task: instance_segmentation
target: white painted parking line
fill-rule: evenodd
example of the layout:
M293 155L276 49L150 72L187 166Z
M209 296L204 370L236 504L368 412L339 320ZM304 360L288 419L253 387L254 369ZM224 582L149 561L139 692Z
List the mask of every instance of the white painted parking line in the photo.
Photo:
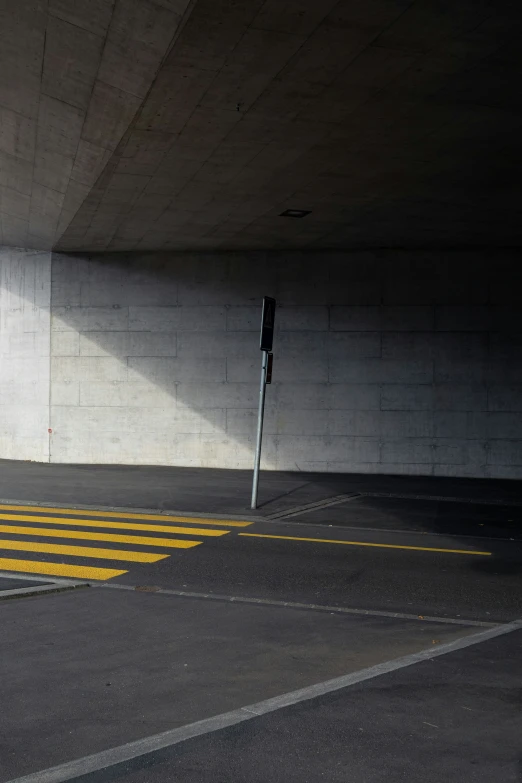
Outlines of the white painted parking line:
M81 778L87 783L87 776L176 745L190 739L208 734L296 704L339 691L358 683L362 682L487 641L494 638L522 629L522 619L474 634L458 640L431 648L333 679L287 693L210 718L134 741L13 780L6 783L64 783Z

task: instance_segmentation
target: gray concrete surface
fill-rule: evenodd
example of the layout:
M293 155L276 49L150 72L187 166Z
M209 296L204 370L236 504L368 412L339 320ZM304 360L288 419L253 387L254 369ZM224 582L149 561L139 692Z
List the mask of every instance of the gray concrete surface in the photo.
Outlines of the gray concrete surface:
M259 363L258 337L260 300L264 293L273 293L280 302L276 320L274 382L268 391L262 467L283 470L520 478L522 455L522 400L520 366L521 309L513 279L516 261L509 253L423 254L394 251L362 254L222 255L51 256L35 256L6 250L1 258L6 302L24 300L9 316L24 340L5 344L6 367L14 363L3 390L6 424L1 456L68 462L182 465L196 467L251 468L253 457ZM35 327L34 294L27 280L35 264L44 283L38 303L40 320ZM22 414L17 398L38 395L40 415ZM48 396L50 401L47 427L43 419ZM50 372L47 362L48 338L51 342ZM51 291L46 283L51 262Z
M189 0L153 4L147 0L119 0L115 3L104 0L95 4L54 0L44 6L37 0L30 0L21 5L13 0L4 0L0 13L0 69L3 75L0 91L0 114L2 129L0 144L0 241L9 245L48 249L63 232L95 184L136 113L178 29Z
M513 783L521 779L520 738L522 727L519 692L521 668L522 632L518 632L350 687L336 694L307 702L179 745L167 752L158 753L107 771L99 780L123 780L127 783L161 783L178 779L192 783L238 780L254 783L313 783L324 780L341 783L354 780L369 783L409 781L437 783L441 780Z
M234 605L182 599L171 596L93 588L74 592L0 603L2 630L2 675L0 685L2 703L10 705L1 715L2 761L0 777L2 781L184 724L431 646L433 638L442 641L459 638L478 629L437 624L436 635L432 624L379 618L356 618L271 607Z
M511 162L517 158L521 123L518 111L520 8L511 2L434 4L405 0L362 5L354 0L304 0L284 4L271 0L217 3L213 0L101 0L95 4L54 0L45 6L36 0L3 0L1 12L1 121L0 242L46 250L58 242L63 250L311 247L519 245L521 235L516 204L520 195ZM287 207L312 211L302 221L279 217Z
M273 0L216 3L212 0L100 0L94 4L5 0L0 11L0 246L0 458L62 462L249 468L252 462L259 356L256 345L261 295L273 294L279 302L274 383L269 391L263 467L282 470L519 478L522 464L520 225L513 168L522 124L517 108L521 11L513 2L430 4L417 0L361 5L354 0L302 0L283 5ZM303 220L280 217L288 207L308 210Z
M51 261L49 253L25 251L9 248L0 248L0 456L6 459L49 461L49 437L50 343L50 331Z

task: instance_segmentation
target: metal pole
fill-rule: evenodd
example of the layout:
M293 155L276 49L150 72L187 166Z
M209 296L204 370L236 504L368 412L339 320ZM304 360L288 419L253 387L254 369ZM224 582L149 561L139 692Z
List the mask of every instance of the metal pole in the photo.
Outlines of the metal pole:
M252 491L251 508L256 510L257 506L257 501L261 452L262 436L264 413L266 386L266 376L268 351L262 351L262 362L259 401L258 420L254 471Z

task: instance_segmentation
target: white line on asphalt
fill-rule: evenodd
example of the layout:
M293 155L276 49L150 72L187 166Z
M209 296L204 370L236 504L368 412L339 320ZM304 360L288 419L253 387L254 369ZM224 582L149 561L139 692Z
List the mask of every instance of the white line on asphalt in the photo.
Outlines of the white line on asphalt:
M183 591L158 587L154 589L154 594L165 594L180 597L235 603L243 603L247 604L304 610L309 610L363 616L371 616L429 622L467 626L490 627L497 627L502 623L489 621L465 620L467 619L419 615L381 610L370 610L336 606L309 604L278 600L193 592ZM120 583L98 582L90 586L105 588L136 591L137 587Z
M476 627L499 627L503 621L484 621L468 619L394 612L383 610L372 610L316 604L307 604L303 603L259 598L183 591L158 587L153 594L171 595L181 597L216 601L288 608L346 614L360 616L371 616L419 621ZM136 591L137 586L111 582L91 582L84 580L73 580L53 577L51 585L63 585L74 586L85 585L96 587ZM0 578L23 580L42 581L39 577L13 572L0 572Z
M63 578L48 577L47 575L39 576L16 572L0 571L0 579L14 579L20 581L34 581L47 585L67 585L74 586L82 584L89 584L83 580L74 580Z
M351 494L345 494L331 497L321 500L298 506L296 506L275 512L267 516L266 520L275 521L289 517L294 517L304 513L324 509L335 505L339 505L361 497L360 493L353 493Z
M10 599L17 596L27 596L25 597L35 596L46 593L56 593L68 591L80 587L89 586L82 583L77 584L66 585L56 584L52 584L37 586L14 589L0 590L0 600Z
M6 783L63 783L81 778L83 783L87 783L87 776L176 745L193 738L208 734L281 709L344 689L358 683L425 661L463 649L518 630L522 629L522 619L514 622L483 631L455 641L434 647L349 674L300 689L197 722L131 742L13 780Z

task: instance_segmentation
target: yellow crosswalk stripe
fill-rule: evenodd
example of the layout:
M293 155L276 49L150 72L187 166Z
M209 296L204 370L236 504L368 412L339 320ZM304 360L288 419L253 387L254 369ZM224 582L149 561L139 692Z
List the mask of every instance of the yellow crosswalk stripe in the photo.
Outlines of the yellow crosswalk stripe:
M195 547L202 543L201 541L182 540L130 535L132 536L98 533L93 533L85 531L59 530L51 528L40 528L24 527L5 525L0 525L0 533L5 533L13 535L30 535L40 537L53 537L88 540L103 541L155 547L163 547L187 549Z
M176 536L217 537L228 535L231 531L223 528L246 528L253 522L174 515L88 509L10 504L0 504L0 519L13 523L0 525L0 533L18 536L33 536L40 539L53 538L118 543L158 548L190 549L200 545L203 541L183 539ZM49 542L0 539L0 551L11 550L97 559L150 563L155 563L170 556L165 554L89 546L79 546ZM7 558L0 558L0 570L4 570L97 580L106 580L126 573L128 571L97 567L76 566L62 563L53 563ZM162 538L144 535L124 534L124 531L134 531L169 534ZM29 527L18 523L36 523L38 527ZM91 531L75 530L70 528L95 528ZM121 532L101 532L102 529ZM61 530L54 526L65 526Z
M69 514L82 516L129 519L133 519L155 521L163 521L183 523L197 523L207 525L215 525L229 527L245 527L250 526L253 522L248 522L224 519L218 519L168 515L158 514L146 514L126 512L103 511L99 510L51 507L41 506L30 506L10 504L0 504L0 509L12 511L31 511L43 514Z
M126 573L128 571L114 569L93 567L75 566L57 563L53 563L14 559L0 558L0 570L28 573L33 573L89 580L100 580L104 581Z
M215 537L227 535L230 532L226 530L219 530L194 527L183 527L119 522L97 521L74 518L33 516L33 515L0 514L0 519L15 522L21 521L41 524L72 525L82 527L89 527L128 530L134 530L171 533L176 534Z
M98 558L103 559L150 563L155 563L170 556L169 555L144 552L135 552L128 550L110 549L94 547L89 547L62 545L58 544L8 540L0 539L0 550L15 550L63 555L71 555L77 557Z

